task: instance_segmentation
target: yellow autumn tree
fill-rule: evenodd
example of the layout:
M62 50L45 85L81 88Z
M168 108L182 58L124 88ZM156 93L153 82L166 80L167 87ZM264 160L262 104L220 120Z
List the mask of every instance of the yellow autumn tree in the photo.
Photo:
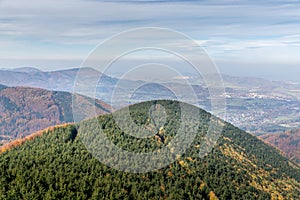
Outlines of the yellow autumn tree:
M218 198L213 191L210 191L209 194L209 199L212 200L220 200Z

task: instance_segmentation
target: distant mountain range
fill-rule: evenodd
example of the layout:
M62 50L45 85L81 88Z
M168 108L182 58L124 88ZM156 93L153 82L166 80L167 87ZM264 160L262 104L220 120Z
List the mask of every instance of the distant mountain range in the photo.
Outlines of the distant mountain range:
M158 84L154 84L140 81L120 79L108 76L92 68L78 68L56 71L44 72L34 68L25 67L27 68L21 68L10 70L0 70L0 84L11 86L23 86L46 89L47 90L62 91L73 92L77 76L79 72L85 78L84 82L88 84L90 80L98 80L100 76L102 81L98 85L85 88L84 95L97 98L105 102L110 103L114 91L118 81L122 80L122 85L117 85L121 93L119 96L124 96L124 99L119 99L116 105L120 108L128 105L128 98L131 98L131 103L133 103L156 99L173 99L175 95L164 89ZM194 88L201 99L206 100L209 96L208 90L199 85L193 85ZM186 86L175 82L167 84L170 87L182 91L186 91ZM132 97L128 96L130 93L128 88L137 88L142 84L146 84L144 86L138 89ZM95 92L95 88L96 86L96 94Z
M0 144L16 138L25 136L29 134L47 127L68 122L73 122L72 103L72 94L67 92L49 91L43 89L23 87L8 87L0 84ZM86 105L79 111L84 118L89 118L94 116L93 99L79 95L74 95L74 99ZM107 104L99 100L95 100L95 110L98 115L101 114L109 113L111 109Z
M257 200L278 199L299 199L300 193L300 167L284 157L275 149L267 145L255 137L229 124L194 106L186 105L195 112L199 112L201 122L196 126L189 117L184 130L198 130L194 140L182 156L176 155L177 144L174 133L178 131L181 122L180 115L181 110L180 103L176 101L151 101L133 105L128 108L130 115L138 126L154 127L159 128L160 137L153 135L143 138L136 138L124 133L117 125L112 115L108 114L82 122L76 125L67 125L50 129L42 133L34 135L21 144L11 145L0 154L0 194L2 199L141 199L253 199ZM120 154L115 154L109 145L104 145L105 151L100 150L99 142L103 140L99 127L101 127L106 137L121 149L135 153L143 153L154 152L166 159L176 158L176 161L160 169L146 173L129 173L111 168L100 162L90 153L94 149L94 155L104 156L105 162L116 165L119 163L124 164L123 170L128 165L142 168L160 163L159 159L148 160L148 162L139 162L132 157ZM222 134L213 150L203 158L199 158L200 147L210 140L203 140L208 130L210 119L225 125ZM149 109L158 105L162 106L168 115L167 120L163 127L158 127L150 120ZM88 142L89 146L89 152L83 141ZM135 131L128 123L128 130ZM163 154L163 148L167 149L168 154ZM188 137L188 133L180 133ZM95 123L102 125L95 127Z
M244 77L235 77L226 75L222 75L223 80L226 93L223 94L227 101L227 121L245 130L255 134L263 134L267 132L275 132L287 130L300 127L300 84L294 84L277 81L270 81L258 78ZM118 81L122 80L122 86L118 85L119 95L114 105L115 109L139 102L157 99L174 99L180 100L180 98L187 99L186 97L190 95L187 91L187 86L181 84L176 81L165 84L170 90L163 88L158 84L149 83L133 80L125 80L105 75L92 68L78 68L48 72L44 72L34 68L27 67L10 70L0 70L0 84L11 86L22 86L35 87L49 90L73 92L74 88L74 84L78 71L81 70L81 72L87 80L93 80L98 79L101 75L101 84L96 87L96 92L94 87L91 88L87 87L84 95L96 98L111 105L111 98ZM185 77L193 84L192 86L200 102L189 102L187 103L197 104L202 108L208 111L211 111L210 102L210 95L204 80L191 74ZM132 92L128 90L128 85L132 88L139 87L135 92L132 96L128 96ZM175 91L182 96L178 99L171 91ZM145 85L140 88L141 83ZM208 75L213 78L215 75Z
M73 92L74 83L79 69L80 68L57 71L46 72L33 68L17 68L19 69L7 70L0 70L0 84L11 86L23 86L39 88L50 90L63 91ZM92 68L84 68L83 70L86 75L91 78L95 77L98 78L101 73L97 71ZM108 77L107 76L107 80L110 84L116 82L118 80Z
M77 68L62 70L45 72L35 68L27 67L23 68L0 70L0 84L11 86L24 86L41 88L49 90L66 91L73 91L75 81L78 72L79 72L89 78L99 78L101 75L102 86L114 87L119 80L118 78L111 77L101 73L93 68ZM222 74L222 78L224 82L224 86L229 96L233 97L241 97L250 98L252 97L281 99L300 100L300 84L295 84L279 81L269 81L261 78L245 77L235 77ZM200 86L206 89L204 79L190 75L187 79L195 86ZM136 81L127 80L127 84L137 84ZM213 78L217 75L210 74L212 75L207 75L207 78ZM176 79L174 79L173 85L176 83Z

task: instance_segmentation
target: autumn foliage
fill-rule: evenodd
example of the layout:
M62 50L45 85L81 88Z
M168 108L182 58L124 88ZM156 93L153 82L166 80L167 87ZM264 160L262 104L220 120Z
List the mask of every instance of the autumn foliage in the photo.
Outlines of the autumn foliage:
M31 141L37 137L39 137L46 133L48 133L52 131L57 128L66 127L73 123L66 123L64 124L52 126L42 130L38 131L27 136L23 138L20 138L10 142L10 143L5 144L4 146L0 147L0 153L4 153L5 152L21 145L28 141Z

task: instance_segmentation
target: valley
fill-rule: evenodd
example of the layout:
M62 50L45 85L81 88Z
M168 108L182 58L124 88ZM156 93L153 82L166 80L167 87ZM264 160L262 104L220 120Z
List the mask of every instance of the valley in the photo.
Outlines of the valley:
M256 135L260 135L266 133L282 131L300 127L300 84L295 84L278 81L269 81L264 79L247 77L235 77L226 75L222 75L224 83L225 91L223 95L227 103L227 114L225 120L243 129ZM133 80L122 80L122 86L118 85L120 79L102 74L92 68L85 68L81 69L77 68L72 69L48 72L41 71L34 68L20 68L13 70L0 70L0 84L11 86L21 86L36 87L54 91L62 91L73 92L76 76L79 70L89 79L95 80L101 77L101 83L96 88L96 94L94 90L96 86L90 86L86 88L85 95L98 99L110 104L112 95L117 86L120 93L119 96L124 96L124 99L119 98L115 104L115 110L131 104L156 99L177 99L189 97L186 86L176 82L164 83L165 88L158 84L154 84ZM200 102L188 102L199 106L205 110L210 111L210 95L206 86L204 80L193 77L193 75L187 74L188 79ZM134 88L140 85L141 83L145 85L137 90L130 96L128 96L128 88ZM171 91L176 91L182 96L176 97ZM130 98L130 102L126 101Z

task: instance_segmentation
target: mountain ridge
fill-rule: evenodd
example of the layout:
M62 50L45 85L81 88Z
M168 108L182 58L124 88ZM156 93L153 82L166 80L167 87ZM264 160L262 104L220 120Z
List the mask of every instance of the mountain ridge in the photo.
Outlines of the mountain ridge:
M268 99L264 92L259 92L259 88L266 84L269 91L277 91L281 87L286 87L292 90L294 86L287 84L282 86L282 82L273 81L271 85L268 85L271 82L263 79L246 78L245 84L241 78L225 75L224 80L227 84L232 85L232 88L225 87L226 95L229 96L227 103L228 120L243 129L249 131L258 135L270 132L277 132L281 130L285 130L289 127L296 128L299 124L297 109L300 105L299 101L289 100L298 96L284 95L284 98L279 96L278 99L287 98L287 100ZM17 85L23 86L24 80L29 85L41 88L48 88L52 90L64 90L72 92L76 75L80 68L64 69L66 70L44 72L34 68L25 67L11 70L6 69L4 74L0 70L0 81L8 80L13 82L17 81ZM148 87L145 85L140 89L135 91L136 93L132 95L133 100L129 103L134 103L147 100L160 98L169 99L173 98L164 91L158 87ZM99 95L95 97L106 102L110 102L114 86L119 79L107 76L102 87L98 88ZM208 101L209 95L207 90L199 85L193 85L193 89L201 101L199 104L208 111L210 105ZM101 73L92 68L82 68L84 74L88 77L95 77ZM185 91L184 87L170 84L169 87L174 88L182 93ZM247 91L237 91L238 85L242 83L247 89ZM12 76L6 76L7 71L16 74L16 77ZM241 98L234 98L235 95L240 95ZM7 86L0 86L0 91ZM121 101L120 107L126 106ZM125 89L122 93L127 94ZM274 99L278 96L276 92ZM95 95L92 92L90 96ZM115 104L119 105L119 101ZM282 92L277 93L281 94Z
M172 140L180 122L176 116L180 115L180 107L178 101L164 101L160 100L141 103L128 107L132 118L138 125L149 125L149 109L154 105L162 105L166 111L168 119L162 130L166 143L162 143L153 136L146 138L135 138L125 134L117 127L111 114L101 116L79 123L81 124L57 128L53 130L0 155L0 167L7 170L0 170L1 176L1 185L0 192L3 198L16 197L25 199L38 198L49 199L53 198L68 199L134 199L138 198L145 199L208 199L212 198L229 199L297 199L300 194L300 169L286 158L279 154L277 150L267 145L253 136L225 122L222 134L213 150L204 158L199 158L199 146L208 129L208 123L212 116L207 112L200 110L201 125L193 142L184 154L176 159L176 161L161 169L146 173L128 173L112 169L101 163L87 150L84 142L84 136L93 132L97 133L97 129L92 123L100 123L104 133L115 145L134 152L146 151L158 149L168 144ZM111 162L117 161L119 156L113 155ZM95 135L89 144L93 144L94 140L101 136ZM98 153L110 155L110 149L106 151ZM187 123L188 127L194 125Z
M65 92L50 91L36 88L24 87L8 87L0 85L0 109L1 113L0 120L0 135L1 143L4 143L8 140L25 136L34 132L53 125L56 125L68 122L73 122L72 101L72 97L77 98L75 99L87 107L77 110L82 114L84 118L92 117L93 99L76 94L72 95L71 93ZM111 112L111 107L99 100L95 100L95 107L97 115Z

